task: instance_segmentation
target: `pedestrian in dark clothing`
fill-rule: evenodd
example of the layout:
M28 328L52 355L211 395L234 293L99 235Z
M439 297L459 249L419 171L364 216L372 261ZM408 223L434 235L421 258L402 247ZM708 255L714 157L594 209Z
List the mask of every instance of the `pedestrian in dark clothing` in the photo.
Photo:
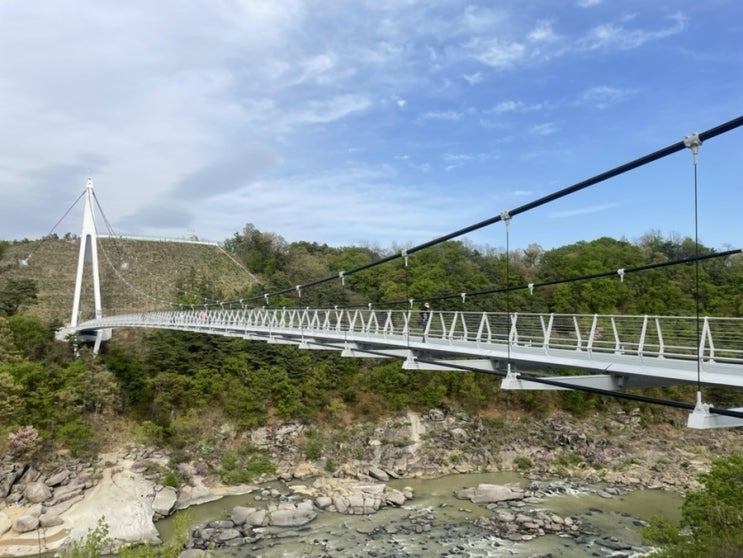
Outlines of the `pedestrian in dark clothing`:
M429 318L430 312L430 307L429 302L424 302L421 309L420 314L420 322L422 327L425 328L427 324Z

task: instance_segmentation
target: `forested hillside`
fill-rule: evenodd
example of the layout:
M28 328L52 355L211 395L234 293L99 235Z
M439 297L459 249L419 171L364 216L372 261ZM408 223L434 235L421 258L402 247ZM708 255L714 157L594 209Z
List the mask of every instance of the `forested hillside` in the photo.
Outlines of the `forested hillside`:
M440 406L483 414L507 410L543 415L557 408L580 414L623 403L580 392L500 392L499 378L463 372L410 372L402 370L399 361L343 359L336 353L171 331L141 333L118 331L96 359L85 350L75 359L71 348L53 340L54 320L62 320L72 292L76 246L72 242L56 239L41 243L28 266L18 266L17 260L32 250L34 243L0 243L0 428L0 450L18 452L63 446L74 452L91 452L102 446L125 438L214 453L225 440L214 433L228 423L235 432L277 420L340 424L360 419L376 419L389 413ZM410 255L407 268L400 258L351 276L346 280L324 283L301 293L301 301L292 293L270 300L277 305L404 303L411 298L432 300L438 309L639 314L649 313L738 316L743 312L743 260L738 254L722 257L688 239L666 239L650 233L636 243L605 238L544 251L538 246L506 252L450 241ZM167 250L183 251L169 281L183 286L160 295L176 302L188 297L249 297L303 283L376 261L394 252L362 247L332 247L309 242L287 243L278 234L261 232L250 225L225 243L224 249L231 255L218 264L204 256L185 255L193 246L173 243ZM161 264L172 255L161 252L130 254L126 271L133 270L135 261ZM693 388L669 388L663 396L693 402ZM739 404L737 392L717 389L715 404ZM697 255L712 256L697 264L659 265L689 259ZM663 415L663 409L648 407L646 421ZM19 436L8 438L8 433L26 433L31 426L40 438ZM226 277L232 266L237 271L233 280ZM474 293L463 301L458 292Z

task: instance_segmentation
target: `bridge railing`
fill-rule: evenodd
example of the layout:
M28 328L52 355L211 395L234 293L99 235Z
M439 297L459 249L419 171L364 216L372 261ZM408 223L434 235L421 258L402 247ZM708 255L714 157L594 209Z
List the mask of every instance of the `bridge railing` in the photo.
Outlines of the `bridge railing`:
M88 329L131 326L140 327L161 327L237 335L266 334L300 339L304 336L323 336L338 339L352 335L355 339L401 337L411 340L433 339L444 343L508 344L540 348L547 352L551 349L569 349L580 351L667 358L695 359L699 356L705 360L743 362L743 318L633 315L563 314L433 311L426 323L421 322L417 311L376 309L247 308L243 309L196 310L134 314L108 317L80 324L78 329Z

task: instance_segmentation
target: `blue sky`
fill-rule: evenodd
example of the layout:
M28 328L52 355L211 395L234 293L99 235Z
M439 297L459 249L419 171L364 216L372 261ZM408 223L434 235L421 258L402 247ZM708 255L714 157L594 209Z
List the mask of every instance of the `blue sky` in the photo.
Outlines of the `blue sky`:
M738 0L512 0L467 3L448 0L284 0L280 2L224 0L2 0L0 10L0 239L38 238L51 231L92 178L106 218L117 234L225 241L249 223L291 241L306 240L335 245L412 246L487 219L742 115L743 109L743 4ZM694 174L690 152L685 152L513 218L508 236L511 249L537 243L546 249L605 236L635 241L647 233L695 236ZM743 246L740 226L743 128L704 143L699 154L697 206L700 242L718 249ZM505 227L499 222L465 238L478 246L505 247ZM81 203L53 231L80 233Z

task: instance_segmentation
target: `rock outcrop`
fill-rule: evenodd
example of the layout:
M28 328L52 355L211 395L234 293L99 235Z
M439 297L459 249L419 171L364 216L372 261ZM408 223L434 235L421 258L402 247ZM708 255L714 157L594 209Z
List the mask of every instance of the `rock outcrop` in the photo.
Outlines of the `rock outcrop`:
M665 489L679 492L696 486L698 473L706 471L712 458L724 456L737 447L735 431L698 432L668 423L642 428L640 411L619 411L578 422L564 415L528 420L457 416L442 407L420 414L412 413L376 424L360 424L326 438L321 459L307 460L303 445L307 432L304 425L290 424L256 428L241 439L262 450L277 469L275 477L289 483L294 497L275 506L239 513L246 517L241 522L233 518L231 530L270 525L301 529L322 512L356 515L372 514L387 506L403 506L413 493L389 489L385 483L396 478L429 478L458 473L519 470L526 479L569 478L584 482L605 482L609 492L633 489ZM155 521L180 509L227 495L252 491L254 486L227 487L218 483L206 463L189 464L188 483L177 487L163 485L163 471L168 469L170 458L149 448L135 447L100 456L96 462L65 460L41 471L32 463L0 461L0 555L21 556L55 550L68 539L84 537L104 515L115 544L158 541ZM522 496L517 487L478 486L465 489L458 495L480 505L506 505ZM524 526L536 525L538 531L551 532L560 518L522 516ZM245 540L257 536L254 529L234 536ZM311 484L291 484L320 477ZM230 532L217 536L230 542Z

